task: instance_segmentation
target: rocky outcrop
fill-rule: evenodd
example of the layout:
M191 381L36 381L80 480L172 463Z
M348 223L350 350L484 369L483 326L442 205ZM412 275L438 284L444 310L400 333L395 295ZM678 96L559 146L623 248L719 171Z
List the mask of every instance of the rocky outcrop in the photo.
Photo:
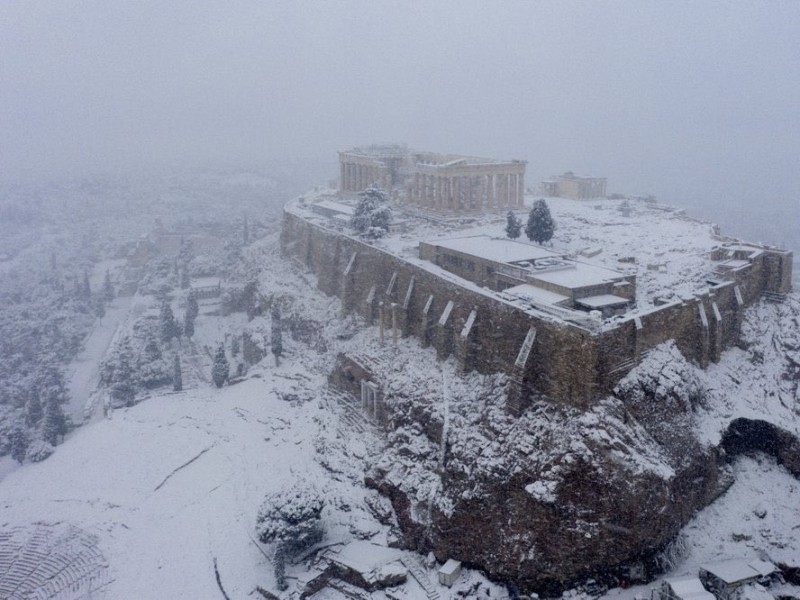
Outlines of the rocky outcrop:
M412 548L432 551L441 559L452 557L482 569L492 578L516 585L522 590L553 593L591 576L614 583L655 569L655 557L698 510L713 501L729 482L720 474L724 458L713 448L703 448L692 435L693 410L703 403L702 391L692 375L694 368L670 345L620 383L616 397L599 401L587 412L555 405L542 398L518 420L509 417L503 407L506 379L472 375L450 381L444 403L433 381L412 389L390 383L386 400L392 429L387 433L390 447L369 473L369 483L391 499Z

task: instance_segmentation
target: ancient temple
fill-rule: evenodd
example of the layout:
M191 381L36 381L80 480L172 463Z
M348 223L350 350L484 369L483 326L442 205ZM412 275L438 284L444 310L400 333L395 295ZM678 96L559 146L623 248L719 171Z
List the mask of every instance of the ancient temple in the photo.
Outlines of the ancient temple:
M373 185L392 191L397 191L405 204L436 212L449 213L471 213L523 207L525 187L524 181L526 160L504 160L414 151L402 146L369 146L340 152L340 191L345 192L359 192Z

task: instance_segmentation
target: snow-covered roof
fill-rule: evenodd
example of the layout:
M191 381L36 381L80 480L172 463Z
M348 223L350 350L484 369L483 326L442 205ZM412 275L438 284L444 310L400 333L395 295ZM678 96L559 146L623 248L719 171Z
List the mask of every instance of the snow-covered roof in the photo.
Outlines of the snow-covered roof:
M220 278L214 277L203 277L199 278L195 278L191 279L190 283L190 287L196 289L200 288L213 287L219 286L221 282Z
M734 583L759 577L771 574L776 570L775 566L767 562L755 559L734 559L717 563L702 565L701 568L728 584Z
M361 574L367 574L389 563L400 560L401 554L398 550L374 544L368 541L353 541L337 551L332 549L325 554L330 560Z
M531 273L531 276L536 279L542 281L569 288L576 288L602 284L617 281L623 277L621 273L601 266L580 262L571 263L573 268Z
M544 258L559 257L560 255L539 246L503 238L498 238L485 235L475 235L473 236L433 240L426 242L432 245L472 255L488 260L503 263L534 260Z
M698 577L679 578L665 581L676 595L684 600L715 600L715 596L704 588Z
M458 571L461 567L461 562L451 558L446 561L438 570L438 572L447 575L451 575Z
M557 304L570 299L569 297L528 284L523 284L503 290L506 294L536 303L553 304Z
M591 296L575 300L577 303L593 309L599 308L623 305L628 304L629 300L622 297L610 294L605 294L601 295Z
M316 203L312 206L324 208L331 211L352 216L354 213L354 207L350 205L345 204L329 200L322 200Z

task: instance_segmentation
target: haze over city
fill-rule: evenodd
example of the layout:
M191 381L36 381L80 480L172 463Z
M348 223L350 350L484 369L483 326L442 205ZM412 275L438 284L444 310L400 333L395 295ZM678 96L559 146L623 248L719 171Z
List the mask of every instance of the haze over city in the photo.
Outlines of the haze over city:
M797 3L513 2L255 2L197 3L181 1L116 4L96 1L31 3L12 0L0 5L0 105L0 172L4 176L117 172L157 165L259 164L274 159L332 161L335 150L372 142L404 142L414 147L529 160L529 183L566 170L609 177L609 191L649 194L688 206L736 207L752 203L786 217L797 217L800 143L797 107L800 103L800 7ZM789 232L781 232L773 242L789 241Z

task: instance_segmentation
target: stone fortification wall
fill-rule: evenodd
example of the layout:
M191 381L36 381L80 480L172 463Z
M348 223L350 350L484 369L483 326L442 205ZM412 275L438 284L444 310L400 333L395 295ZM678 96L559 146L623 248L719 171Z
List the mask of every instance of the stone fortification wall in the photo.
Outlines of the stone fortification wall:
M326 293L341 298L345 313L355 311L377 326L383 318L387 344L391 342L391 327L394 319L402 334L416 336L424 346L433 346L441 359L453 354L462 369L488 373L499 371L509 373L518 389L511 401L511 409L516 412L523 410L531 392L535 390L556 400L585 407L597 393L597 338L587 330L570 324L533 316L507 303L447 279L368 244L317 226L287 211L284 216L280 245L284 254L298 259L317 275L319 288Z
M414 335L425 346L433 346L441 360L453 354L463 370L508 373L512 383L509 406L517 414L525 409L532 395L538 393L578 407L586 407L597 395L608 392L650 349L672 339L686 357L704 367L720 358L721 351L737 342L744 309L759 300L764 292L780 294L791 289L792 253L761 249L748 265L728 274L729 280L709 287L707 291L618 321L609 327L594 332L556 319L530 314L502 300L460 283L460 279L446 272L436 273L371 245L314 224L288 210L284 214L281 242L282 252L300 261L317 275L319 289L342 300L344 313L357 312L375 325L383 324L387 344L391 343L393 322L403 336Z

